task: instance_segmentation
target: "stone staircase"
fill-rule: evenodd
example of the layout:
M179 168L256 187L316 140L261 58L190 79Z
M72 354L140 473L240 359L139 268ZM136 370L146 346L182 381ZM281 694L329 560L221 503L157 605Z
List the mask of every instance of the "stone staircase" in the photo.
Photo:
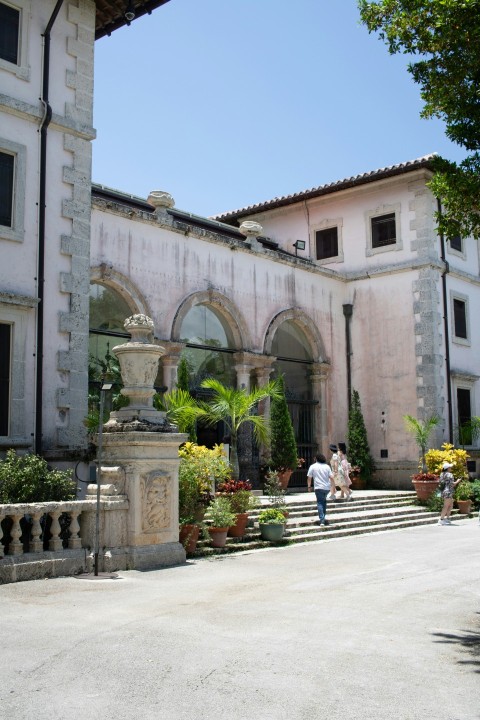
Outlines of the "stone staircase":
M354 494L353 500L349 502L339 500L327 504L327 526L319 526L314 493L298 493L286 496L286 508L289 514L283 540L275 544L262 540L258 526L258 515L262 508L269 506L268 499L262 496L260 508L250 514L249 524L246 535L242 538L228 538L226 547L221 549L210 548L208 540L200 541L196 551L191 557L199 557L236 552L315 541L324 541L354 535L360 535L376 532L398 530L409 527L432 524L436 524L438 520L438 513L429 512L422 506L414 504L416 493L411 491L386 492L378 491L365 491ZM454 510L455 520L468 518Z

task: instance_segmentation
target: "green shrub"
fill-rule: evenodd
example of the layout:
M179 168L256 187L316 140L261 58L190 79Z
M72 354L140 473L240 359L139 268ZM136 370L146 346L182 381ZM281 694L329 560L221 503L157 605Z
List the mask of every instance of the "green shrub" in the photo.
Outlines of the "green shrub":
M373 458L370 452L365 424L362 411L360 397L358 391L353 390L352 395L352 401L349 413L347 439L347 447L348 459L352 467L358 467L361 474L367 484L371 481L373 471L375 470L375 466Z
M259 514L258 520L259 524L281 524L285 523L286 518L284 513L278 508L269 507L268 509L262 510Z
M480 480L476 479L478 480L473 481L471 486L472 490L472 498L475 509L480 509Z
M8 450L5 460L0 461L0 504L63 501L75 499L76 495L76 487L71 475L71 471L50 470L45 459L33 454L19 455L13 450Z
M295 470L298 465L297 449L295 435L285 395L284 376L279 376L278 380L279 396L272 398L270 413L271 443L271 463L274 469L278 472L283 472L289 470Z

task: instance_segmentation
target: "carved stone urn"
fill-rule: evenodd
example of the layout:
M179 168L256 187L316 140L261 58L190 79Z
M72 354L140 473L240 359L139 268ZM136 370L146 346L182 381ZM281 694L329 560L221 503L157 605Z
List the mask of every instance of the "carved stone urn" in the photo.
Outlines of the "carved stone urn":
M161 422L166 415L154 409L152 399L155 393L154 384L158 371L159 359L165 352L164 348L153 343L153 335L154 323L148 316L141 314L135 314L125 320L124 325L126 331L132 334L130 342L114 347L111 351L118 357L124 386L120 392L130 400L128 406L110 414L117 420L135 418Z

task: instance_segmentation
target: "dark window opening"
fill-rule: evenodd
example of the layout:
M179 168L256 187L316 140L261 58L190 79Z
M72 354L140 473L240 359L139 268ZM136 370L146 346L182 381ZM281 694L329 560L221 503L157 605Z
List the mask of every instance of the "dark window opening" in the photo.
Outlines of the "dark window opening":
M316 256L317 260L320 260L338 256L338 227L333 227L322 230L316 231Z
M11 326L7 324L0 324L0 436L8 436L9 432L10 396L10 378L11 356Z
M463 252L462 241L462 237L458 235L453 237L449 240L451 249L459 252Z
M14 172L14 156L6 153L0 152L0 225L12 227L13 222L13 194Z
M467 330L466 307L466 303L460 299L454 298L453 302L454 318L454 326L455 336L458 338L467 339Z
M20 11L4 4L0 2L0 58L6 61L14 64L18 64L19 35L20 19Z
M397 243L396 242L396 230L395 213L385 214L371 219L372 239L372 248L377 248Z
M457 409L459 432L459 441L461 445L472 445L471 411L471 394L469 389L457 388Z

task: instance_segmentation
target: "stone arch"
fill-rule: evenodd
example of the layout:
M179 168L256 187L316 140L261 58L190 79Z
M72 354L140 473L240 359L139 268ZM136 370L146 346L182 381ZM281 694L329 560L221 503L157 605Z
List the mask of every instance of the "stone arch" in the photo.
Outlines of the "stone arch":
M264 354L271 355L274 336L279 327L286 321L292 321L297 324L302 329L311 345L312 351L313 361L317 363L329 362L326 357L325 347L320 333L311 318L302 310L298 308L290 308L290 309L282 311L275 316L270 323L265 334L264 347Z
M204 291L193 293L184 300L179 307L175 315L172 325L172 331L171 335L172 341L180 341L180 333L183 321L188 312L197 305L208 305L214 308L226 321L232 332L235 348L241 350L251 349L251 337L246 323L241 312L225 295L213 290Z
M90 282L102 285L109 288L119 294L125 301L131 310L131 314L142 314L153 317L148 303L143 295L131 280L126 276L120 273L104 263L90 269Z

